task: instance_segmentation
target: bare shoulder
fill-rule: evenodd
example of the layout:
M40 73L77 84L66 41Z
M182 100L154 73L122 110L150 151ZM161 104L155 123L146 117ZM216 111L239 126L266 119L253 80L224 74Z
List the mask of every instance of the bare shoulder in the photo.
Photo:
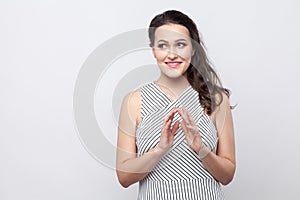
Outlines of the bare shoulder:
M126 95L124 96L122 104L122 112L125 113L123 112L127 113L128 116L138 124L140 122L141 114L140 115L141 107L141 90L139 89L137 89L130 92Z
M128 99L134 103L142 102L141 101L141 89L138 89L134 90L127 94L126 96L128 96Z
M139 89L135 89L137 90L132 91L125 96L123 100L123 104L124 104L128 105L130 109L134 109L134 110L138 108L140 108L141 104L141 90Z
M216 108L214 112L215 114L225 109L229 109L228 108L230 109L230 100L228 95L223 91L222 90L221 95L216 95L216 101L221 103L216 107Z

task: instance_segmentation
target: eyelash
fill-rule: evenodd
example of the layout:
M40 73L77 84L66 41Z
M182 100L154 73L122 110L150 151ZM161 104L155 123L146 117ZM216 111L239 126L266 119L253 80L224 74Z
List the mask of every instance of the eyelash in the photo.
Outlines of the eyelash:
M183 42L177 44L178 46L181 45L183 45L179 47L184 47L188 45L185 43L181 43Z
M166 47L166 44L165 44L158 44L158 48L163 49L165 45Z
M180 43L175 44L179 47L184 47L188 45L185 43L180 42ZM158 44L158 48L162 49L166 47L163 46L167 46L167 44Z

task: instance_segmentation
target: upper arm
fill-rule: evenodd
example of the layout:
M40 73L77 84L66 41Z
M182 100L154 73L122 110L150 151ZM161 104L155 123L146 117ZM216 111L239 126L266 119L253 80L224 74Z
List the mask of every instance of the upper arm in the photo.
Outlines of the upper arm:
M235 163L235 151L234 132L233 119L231 110L230 106L230 102L228 96L224 93L222 93L223 97L223 101L222 102L218 107L216 112L214 113L216 126L218 133L218 139L219 137L218 144L217 155L228 159L233 163Z
M123 98L123 101L121 107L118 125L118 131L117 154L117 168L120 169L120 165L125 161L128 159L136 157L136 139L135 135L136 127L140 120L141 98L140 92L141 91L137 90L130 93Z

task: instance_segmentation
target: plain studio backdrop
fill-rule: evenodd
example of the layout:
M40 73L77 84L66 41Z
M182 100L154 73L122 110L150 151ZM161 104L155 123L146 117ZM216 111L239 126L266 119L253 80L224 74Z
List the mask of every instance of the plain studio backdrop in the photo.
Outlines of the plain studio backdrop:
M299 199L300 164L298 151L300 135L299 127L300 97L299 91L300 43L299 36L300 2L295 0L286 0L240 1L236 0L220 1L114 1L69 1L46 0L42 1L5 0L0 2L0 86L1 90L0 111L0 200L13 200L24 199L29 200L48 199L64 200L135 199L137 195L137 184L125 189L120 186L114 170L95 159L81 141L74 122L73 103L73 95L76 79L83 64L88 57L98 46L112 37L124 32L147 27L154 16L168 9L177 9L189 15L197 24L207 49L208 55L221 77L224 86L230 88L233 93L231 103L239 105L233 111L234 116L237 162L237 169L233 182L223 188L229 200L276 199ZM102 79L116 78L116 74L132 64L133 65L156 64L149 50L130 53L116 61L111 67L114 71ZM110 105L116 105L108 112L103 112L95 100L95 113L100 121L117 118L121 95L115 95L113 101L108 94ZM105 132L105 136L115 145L117 132L114 128ZM95 97L100 93L105 96L106 92L99 84ZM123 75L123 81L130 80L127 76ZM117 88L116 83L111 89ZM157 76L153 73L150 78Z

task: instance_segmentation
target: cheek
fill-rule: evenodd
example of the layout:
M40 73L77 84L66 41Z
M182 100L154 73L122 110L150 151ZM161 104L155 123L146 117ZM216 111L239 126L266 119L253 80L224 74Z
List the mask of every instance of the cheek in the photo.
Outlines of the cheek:
M178 50L178 55L184 59L186 60L190 60L192 56L192 50L188 49L189 50Z
M167 58L168 52L167 51L159 50L155 50L155 57L157 61L165 60L166 56Z

